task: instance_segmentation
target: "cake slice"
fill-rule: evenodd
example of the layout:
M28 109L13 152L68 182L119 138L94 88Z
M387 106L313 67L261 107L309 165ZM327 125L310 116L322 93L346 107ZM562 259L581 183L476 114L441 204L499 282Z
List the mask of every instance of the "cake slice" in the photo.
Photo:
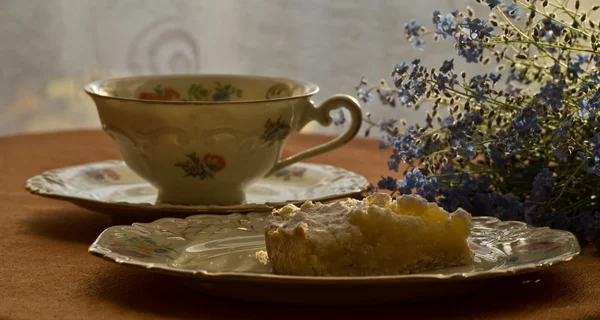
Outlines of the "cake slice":
M374 193L362 201L351 199L345 201L328 204L314 203L308 200L300 207L290 204L274 212L266 219L265 232L267 253L275 273L281 274L305 276L352 276L389 275L413 273L471 263L474 256L467 243L471 228L471 215L462 209L449 213L432 203L417 195L402 195L393 200L388 194Z

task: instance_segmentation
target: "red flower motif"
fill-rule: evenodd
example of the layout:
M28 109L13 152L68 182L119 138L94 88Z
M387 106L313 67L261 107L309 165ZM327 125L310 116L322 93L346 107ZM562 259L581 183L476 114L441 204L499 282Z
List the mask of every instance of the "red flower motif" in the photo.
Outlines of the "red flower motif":
M179 100L181 95L174 88L170 87L169 87L162 90L158 90L158 89L154 92L143 92L139 94L139 99L148 100L171 101L175 100Z
M179 100L180 96L180 95L175 89L171 88L165 88L163 94L164 101L165 100Z
M204 163L208 169L214 172L218 172L225 168L226 164L224 158L219 155L216 154L206 153L203 158Z
M274 127L275 123L270 119L268 119L265 125L265 130L268 131L272 130Z
M162 97L155 93L143 92L139 94L139 99L148 100L162 100Z
M192 165L188 167L189 172L194 175L196 175L200 173L200 170L198 166Z

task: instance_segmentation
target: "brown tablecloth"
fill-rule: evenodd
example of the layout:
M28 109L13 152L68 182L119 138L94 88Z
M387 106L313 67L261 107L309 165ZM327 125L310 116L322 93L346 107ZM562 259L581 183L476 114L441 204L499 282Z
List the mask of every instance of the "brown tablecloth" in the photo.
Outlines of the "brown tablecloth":
M575 260L540 273L512 277L494 281L488 286L471 294L441 301L392 306L337 308L314 308L252 304L206 297L189 290L172 277L117 265L92 256L86 250L100 232L111 225L112 221L105 215L88 211L66 202L30 195L24 188L25 179L49 169L120 157L114 145L104 133L97 131L72 132L8 137L0 140L0 319L146 319L150 318L243 319L303 319L322 318L346 319L350 318L373 319L381 317L387 319L445 318L468 319L600 319L600 255L588 246ZM373 182L382 174L387 172L385 155L379 153L374 140L358 139L333 152L311 159L312 162L337 165L365 175ZM319 136L294 136L288 144L286 154L294 153L330 138Z

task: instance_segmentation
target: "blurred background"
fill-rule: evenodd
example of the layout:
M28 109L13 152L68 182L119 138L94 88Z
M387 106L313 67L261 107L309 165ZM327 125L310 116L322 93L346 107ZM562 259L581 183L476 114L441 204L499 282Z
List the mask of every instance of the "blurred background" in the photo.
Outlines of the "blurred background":
M95 106L81 88L88 82L106 77L163 73L242 73L289 77L318 83L322 91L313 99L317 103L336 93L355 94L355 87L363 75L370 80L389 79L393 65L419 57L427 64L438 67L442 61L456 55L451 42L428 43L424 51L416 50L404 37L404 24L413 18L430 28L433 9L445 13L471 5L485 15L489 9L470 0L390 0L386 1L266 0L173 0L167 1L151 0L0 0L0 136L28 132L63 130L78 128L99 128ZM423 111L416 112L402 108L391 109L376 102L363 106L377 118L383 116L405 118L410 122L423 121ZM306 131L332 133L342 128L325 128L310 124ZM465 70L473 72L474 65L469 65ZM466 66L457 60L459 68Z

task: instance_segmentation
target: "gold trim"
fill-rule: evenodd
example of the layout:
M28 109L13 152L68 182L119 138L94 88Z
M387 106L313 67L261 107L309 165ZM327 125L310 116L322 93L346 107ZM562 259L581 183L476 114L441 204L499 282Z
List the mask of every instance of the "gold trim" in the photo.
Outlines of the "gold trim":
M171 75L149 75L141 76L119 77L108 78L99 80L89 83L84 86L84 91L91 96L103 99L109 99L140 103L183 105L201 105L212 104L216 105L223 104L244 104L266 103L291 100L313 96L319 92L319 87L314 83L286 78L263 76L247 74L175 74ZM307 93L299 95L287 97L269 99L247 100L223 101L170 101L141 99L120 97L100 94L91 89L95 87L101 88L102 82L139 79L158 79L181 78L210 78L212 77L229 77L249 80L253 78L298 84L302 85L309 90Z

